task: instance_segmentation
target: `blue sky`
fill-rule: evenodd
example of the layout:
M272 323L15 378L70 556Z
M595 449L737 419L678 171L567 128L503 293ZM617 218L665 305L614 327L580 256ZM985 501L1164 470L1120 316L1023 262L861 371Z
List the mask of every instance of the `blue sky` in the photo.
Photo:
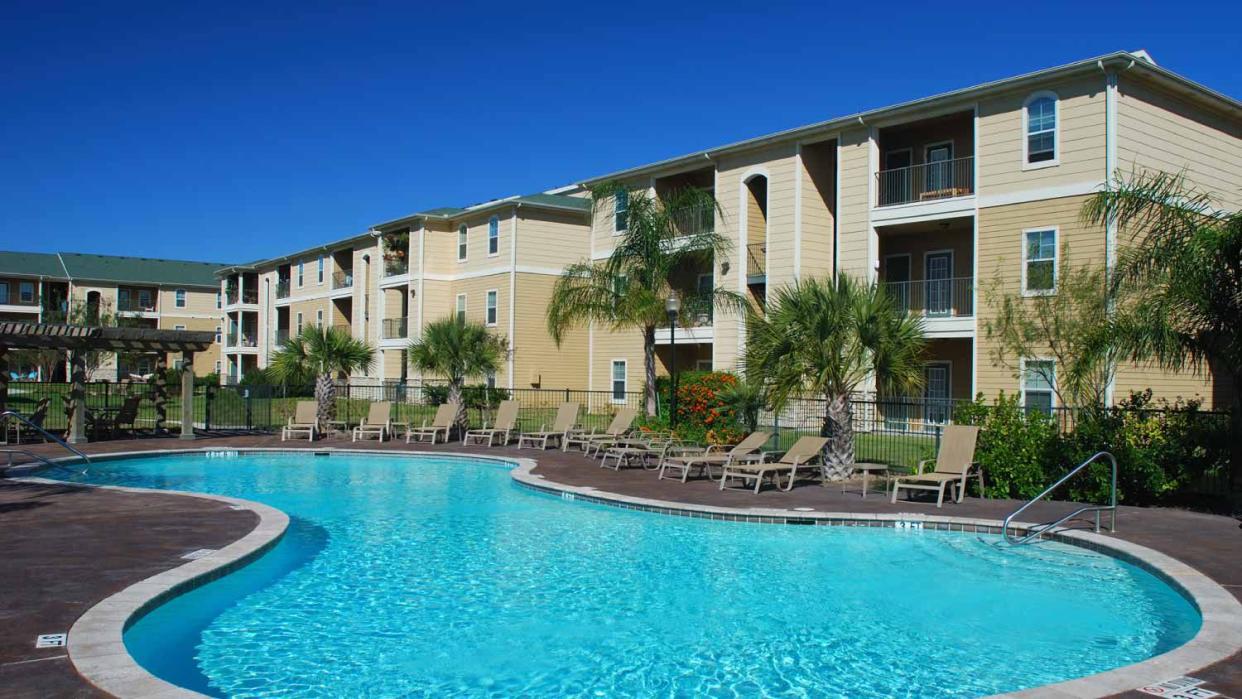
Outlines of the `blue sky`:
M1117 50L1147 48L1161 64L1234 97L1242 97L1242 78L1235 56L1242 10L1237 3L909 3L642 3L604 4L346 3L93 3L6 2L0 6L0 249L97 252L233 262L269 256L360 232L371 224L429 207L461 204L538 190L715 145Z

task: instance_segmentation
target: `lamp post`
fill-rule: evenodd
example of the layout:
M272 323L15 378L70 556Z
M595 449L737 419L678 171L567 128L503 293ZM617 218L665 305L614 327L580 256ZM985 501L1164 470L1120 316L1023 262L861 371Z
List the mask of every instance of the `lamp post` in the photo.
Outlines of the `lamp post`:
M668 317L670 330L670 350L671 354L670 367L670 429L674 428L676 423L677 395L676 388L676 358L675 329L681 306L681 300L674 289L666 300L666 312Z

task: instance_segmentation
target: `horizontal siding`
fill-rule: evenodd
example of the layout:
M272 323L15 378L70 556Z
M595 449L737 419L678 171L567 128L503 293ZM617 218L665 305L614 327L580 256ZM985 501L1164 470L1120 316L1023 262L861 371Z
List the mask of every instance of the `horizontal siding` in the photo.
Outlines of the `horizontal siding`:
M1118 168L1124 172L1139 170L1156 170L1175 173L1184 171L1188 182L1201 191L1213 194L1217 206L1236 212L1242 204L1242 122L1230 121L1204 109L1191 105L1123 75L1119 80L1117 126L1117 146Z
M871 267L868 260L871 233L869 192L871 143L867 129L855 129L843 132L838 153L839 158L840 196L838 211L838 223L839 263L841 271L857 275L867 275Z
M540 388L563 388L582 389L587 386L587 329L585 325L568 330L558 347L546 328L546 309L557 277L534 274L519 274L516 283L514 355L514 388L533 388L537 383Z
M834 223L832 205L835 198L835 160L836 150L835 141L825 144L804 145L798 174L802 182L801 257L799 264L800 274L803 278L829 276L832 270Z
M1023 103L1036 89L980 100L978 107L978 194L983 197L1039 188L1062 186L1091 181L1103 182L1106 167L1104 75L1039 86L1038 90L1050 90L1058 94L1060 139L1059 166L1022 170L1023 128Z
M590 239L591 231L588 221L580 216L530 209L521 209L518 227L518 244L517 265L560 270L569 265L587 259L590 254ZM509 235L509 230L505 227L502 231L502 240Z

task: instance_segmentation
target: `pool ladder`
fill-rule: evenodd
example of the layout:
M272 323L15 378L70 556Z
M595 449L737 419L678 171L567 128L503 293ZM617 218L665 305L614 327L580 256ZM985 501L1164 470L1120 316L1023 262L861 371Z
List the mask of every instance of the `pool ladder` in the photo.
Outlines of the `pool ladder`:
M1082 514L1090 512L1095 512L1094 531L1098 533L1101 529L1101 512L1110 512L1109 532L1116 532L1117 488L1117 460L1110 452L1100 451L1084 461L1046 489L1011 513L1005 518L1002 527L1003 540L1013 546L1023 545L1039 539L1049 531ZM1108 505L1090 505L1082 507L1054 521L1036 525L1029 528L1024 536L1019 537L1016 532L1011 532L1011 521L1032 505L1041 500L1081 471L1102 458L1106 458L1111 464L1110 499Z
M48 441L59 445L81 459L87 467L91 464L91 460L86 454L32 422L18 412L11 410L0 411L0 428L4 428L5 422L11 419L23 424L28 428L40 434ZM60 465L43 456L26 449L16 448L0 449L0 453L7 454L8 467L14 466L14 455L22 455L52 467ZM82 473L86 473L86 467L84 467Z

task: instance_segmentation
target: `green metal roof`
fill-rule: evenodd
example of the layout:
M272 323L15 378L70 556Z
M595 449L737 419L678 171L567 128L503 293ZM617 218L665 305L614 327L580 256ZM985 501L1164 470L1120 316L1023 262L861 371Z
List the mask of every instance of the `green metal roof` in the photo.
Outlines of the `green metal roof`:
M587 198L553 194L539 193L516 198L518 202L535 205L570 209L582 211L591 211L591 200Z
M52 277L63 279L65 274L57 255L52 253L41 253L0 251L0 274L36 277Z
M70 253L60 253L60 257L70 278L125 283L139 283L163 285L181 285L211 287L219 286L213 273L228 263L206 262Z
M73 253L37 253L0 251L0 275L40 276L64 280L68 279L133 284L214 287L218 285L213 272L226 264L220 263Z

